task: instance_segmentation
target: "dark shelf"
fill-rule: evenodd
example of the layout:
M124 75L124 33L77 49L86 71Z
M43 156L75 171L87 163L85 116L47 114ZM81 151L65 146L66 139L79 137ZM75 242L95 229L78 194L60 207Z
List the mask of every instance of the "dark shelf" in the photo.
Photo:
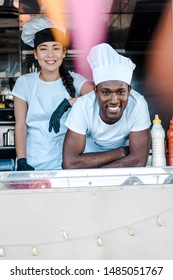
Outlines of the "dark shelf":
M16 155L16 151L14 146L0 146L0 159L14 159L15 161Z
M9 149L15 149L15 146L0 146L0 150Z
M14 109L12 108L0 108L0 127L2 128L1 133L1 137L4 137L3 134L5 132L10 131L10 129L14 130L15 121L14 116ZM10 145L8 146L0 146L0 159L15 159L16 157L16 153L15 146ZM15 142L9 142L9 144L13 144ZM1 145L5 142L1 141ZM5 131L4 131L3 127L5 127Z

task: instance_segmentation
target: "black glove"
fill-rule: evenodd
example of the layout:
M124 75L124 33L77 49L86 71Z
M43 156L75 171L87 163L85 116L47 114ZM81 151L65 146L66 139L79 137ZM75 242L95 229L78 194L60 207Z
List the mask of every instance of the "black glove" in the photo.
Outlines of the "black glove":
M53 113L50 119L49 124L49 132L51 132L53 127L55 133L58 133L59 132L60 124L60 120L62 116L71 106L68 100L65 98L59 105L55 111Z
M21 158L17 160L17 171L24 171L35 170L31 165L27 164L27 162L26 158Z

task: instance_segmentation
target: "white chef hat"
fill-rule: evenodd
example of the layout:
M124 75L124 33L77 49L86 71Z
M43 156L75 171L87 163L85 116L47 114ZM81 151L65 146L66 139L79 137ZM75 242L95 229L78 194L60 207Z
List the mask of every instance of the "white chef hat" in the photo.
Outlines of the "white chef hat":
M40 44L49 41L57 41L54 36L54 34L51 30L56 29L57 38L58 38L58 42L62 43L64 46L65 39L66 29L62 26L49 19L45 17L40 17L38 18L34 18L29 21L23 25L23 27L21 37L24 43L30 46L35 48Z
M136 66L129 58L123 56L118 54L110 45L106 43L102 43L102 44L97 45L92 48L91 49L87 57L88 62L90 65L93 74L93 78L95 85L97 85L102 82L104 81L113 80L117 80L125 82L130 85L131 83L133 72Z

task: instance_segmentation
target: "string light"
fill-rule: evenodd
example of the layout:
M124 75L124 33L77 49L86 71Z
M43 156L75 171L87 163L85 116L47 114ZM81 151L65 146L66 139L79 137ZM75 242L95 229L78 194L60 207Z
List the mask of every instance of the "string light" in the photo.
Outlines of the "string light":
M134 236L136 232L135 231L134 227L133 226L129 226L128 229L128 231L129 235Z
M159 226L163 226L164 224L161 216L159 214L157 217L157 225Z
M0 249L0 257L4 257L4 250L2 246Z
M96 239L97 241L97 246L100 246L98 247L103 246L103 242L101 238L100 238L98 235Z
M120 227L114 228L101 232L101 235L103 235L111 233L124 229L128 227L128 233L131 237L132 236L136 235L136 231L134 225L136 226L149 220L154 219L157 217L157 224L159 227L164 226L164 223L161 214L168 212L173 211L173 207L164 211L160 214L152 216L142 220L136 222L131 225L125 225ZM68 235L66 230L63 229L59 231L62 235L65 241L61 240L50 241L46 242L37 242L32 248L32 256L36 257L38 254L37 246L44 246L48 245L61 243L64 242L69 239ZM4 252L4 247L29 247L33 245L31 244L2 244L2 246L0 248L0 257L4 257L5 253ZM70 239L71 242L84 239L93 238L93 235L93 234L90 235L74 237ZM94 238L96 241L96 245L100 247L104 245L103 242L102 237L101 239L100 235L96 234L95 236L94 234Z
M37 249L34 245L32 249L32 256L37 256L38 254Z
M64 239L67 240L68 240L68 236L66 231L65 230L61 230L61 234L62 234Z
M128 233L132 236L134 236L136 233L134 226L135 225L139 224L152 219L156 217L154 216L152 216L145 219L138 221L137 221L131 225L126 225L115 228L110 229L101 232L102 235L107 234L113 232L117 232L115 231L121 230L128 227ZM37 245L40 246L55 244L64 242L61 240L54 240L56 241L38 242L37 241ZM93 237L93 234L90 235L81 236L77 236L70 239L70 241L73 241L85 239ZM19 244L3 244L3 245L11 247L16 246L30 246L33 244L21 244L17 243ZM158 226L163 226L164 224L160 214L158 215L157 216L157 222ZM64 238L64 240L68 240L69 238L67 232L68 231L62 230L60 232ZM166 212L173 211L173 207L169 209L165 210L162 214ZM97 239L98 235L97 236L96 234L95 239ZM35 247L36 246L32 247L35 248Z

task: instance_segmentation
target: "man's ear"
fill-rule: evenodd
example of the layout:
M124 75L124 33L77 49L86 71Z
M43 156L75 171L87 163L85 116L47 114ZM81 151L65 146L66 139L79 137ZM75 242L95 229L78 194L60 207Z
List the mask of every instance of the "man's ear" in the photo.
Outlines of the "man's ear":
M94 86L93 89L96 96L98 91L98 90L97 86Z
M130 90L131 92L132 86L131 85L128 85L128 95L130 95Z

